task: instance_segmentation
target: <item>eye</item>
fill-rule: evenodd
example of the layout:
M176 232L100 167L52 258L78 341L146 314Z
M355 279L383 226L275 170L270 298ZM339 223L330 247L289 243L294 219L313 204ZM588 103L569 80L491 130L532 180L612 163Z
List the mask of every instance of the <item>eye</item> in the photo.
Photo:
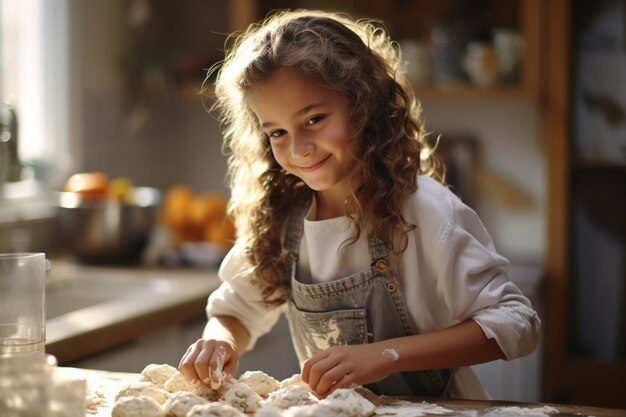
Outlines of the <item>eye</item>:
M271 138L277 138L284 135L286 132L285 130L281 129L277 129L268 133L268 136Z
M308 126L313 125L318 123L325 118L324 117L323 115L317 115L307 119L306 124Z

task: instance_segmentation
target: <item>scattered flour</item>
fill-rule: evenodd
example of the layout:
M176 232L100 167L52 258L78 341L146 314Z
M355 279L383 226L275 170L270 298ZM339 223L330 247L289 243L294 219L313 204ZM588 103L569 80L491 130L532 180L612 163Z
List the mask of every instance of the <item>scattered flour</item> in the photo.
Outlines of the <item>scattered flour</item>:
M550 417L550 415L555 414L559 412L556 408L548 406L536 407L526 407L511 406L507 407L498 407L489 409L481 416L488 417L510 417L521 416L544 417Z
M93 389L88 384L88 388L86 394L86 402L85 402L87 414L97 414L99 408L107 405L107 400L105 395L101 388L97 388Z
M376 416L383 416L406 417L413 417L429 415L443 415L453 412L451 410L436 404L425 402L426 401L418 403L406 401L399 401L386 405L378 406L376 409Z

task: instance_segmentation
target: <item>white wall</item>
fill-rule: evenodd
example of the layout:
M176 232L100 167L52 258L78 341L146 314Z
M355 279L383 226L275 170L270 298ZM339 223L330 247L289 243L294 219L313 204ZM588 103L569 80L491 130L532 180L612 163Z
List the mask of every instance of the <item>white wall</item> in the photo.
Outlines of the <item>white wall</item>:
M424 116L427 130L439 132L461 132L472 135L481 145L482 160L486 168L500 175L530 194L533 203L527 207L509 207L500 200L478 190L476 209L493 239L499 251L516 262L541 262L546 248L546 192L547 174L543 139L540 134L541 128L538 108L531 103L520 100L506 100L484 99L478 101L462 100L458 101L428 100L423 102Z

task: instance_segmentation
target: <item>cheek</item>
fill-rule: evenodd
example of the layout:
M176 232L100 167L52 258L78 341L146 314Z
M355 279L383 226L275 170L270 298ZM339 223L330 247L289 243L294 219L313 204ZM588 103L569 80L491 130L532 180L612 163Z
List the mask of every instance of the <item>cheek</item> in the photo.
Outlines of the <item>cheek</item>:
M351 130L345 127L335 128L332 132L329 132L328 139L328 144L334 148L340 151L347 156L356 156L358 141L351 136Z
M284 146L272 144L270 147L275 160L281 167L286 168L287 156Z

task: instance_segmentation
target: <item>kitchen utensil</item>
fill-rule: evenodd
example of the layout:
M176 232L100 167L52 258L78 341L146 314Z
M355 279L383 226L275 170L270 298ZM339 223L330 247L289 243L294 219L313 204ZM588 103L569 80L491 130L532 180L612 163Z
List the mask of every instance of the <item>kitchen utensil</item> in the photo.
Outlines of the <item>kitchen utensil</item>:
M158 189L150 187L135 187L133 194L133 201L129 202L111 198L96 199L76 193L68 192L59 192L58 211L58 218L61 231L70 251L81 263L111 264L122 263L133 263L138 261L149 240L152 230L156 226L158 218L158 212L161 200L161 193Z
M480 87L488 87L497 84L500 75L496 52L492 45L479 42L470 42L467 48L467 52L464 58L464 63L465 69L472 83Z
M45 253L5 253L0 255L0 358L43 355L45 339Z

